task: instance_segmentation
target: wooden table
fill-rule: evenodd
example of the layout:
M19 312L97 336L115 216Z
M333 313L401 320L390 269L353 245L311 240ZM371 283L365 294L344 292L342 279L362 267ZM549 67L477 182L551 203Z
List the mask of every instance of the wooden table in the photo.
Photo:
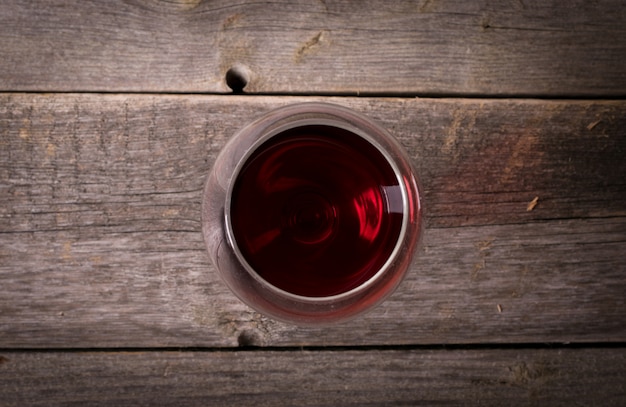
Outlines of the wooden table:
M41 2L10 0L0 6L0 405L339 405L626 405L626 4L623 0L573 1L512 0L508 1L285 1L280 2L172 0L95 1L61 0ZM426 228L418 261L396 293L374 311L354 321L326 328L301 328L267 319L240 303L220 281L208 259L201 236L200 209L203 184L216 155L239 127L275 107L313 99L348 106L381 123L407 148L425 188ZM234 96L225 77L234 88L246 87Z

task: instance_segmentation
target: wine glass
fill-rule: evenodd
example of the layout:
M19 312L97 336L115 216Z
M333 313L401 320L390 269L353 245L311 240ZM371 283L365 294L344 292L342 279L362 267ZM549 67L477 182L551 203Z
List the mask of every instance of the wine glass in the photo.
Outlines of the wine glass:
M276 319L301 325L317 325L348 320L370 309L392 293L406 274L416 251L422 230L422 211L420 187L407 155L393 137L377 124L348 108L328 103L301 103L275 109L254 121L234 135L219 154L208 176L203 195L202 215L203 235L211 260L225 283L240 299L259 312Z

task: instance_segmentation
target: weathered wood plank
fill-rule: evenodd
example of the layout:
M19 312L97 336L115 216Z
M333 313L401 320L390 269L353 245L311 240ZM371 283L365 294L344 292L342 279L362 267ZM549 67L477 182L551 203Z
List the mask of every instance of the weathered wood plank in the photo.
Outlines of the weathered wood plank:
M0 86L1 90L71 91L230 92L225 81L226 71L239 63L247 68L250 81L245 90L255 93L370 93L577 96L624 96L626 92L626 7L622 0L583 1L544 1L536 0L484 1L429 0L388 2L372 0L355 5L348 1L233 2L225 1L96 1L60 0L42 4L24 0L13 0L0 3L0 42L3 48L0 63Z
M424 184L428 226L420 260L395 295L366 317L344 325L321 329L302 329L265 319L239 303L219 281L208 262L200 231L200 198L204 179L218 151L240 125L272 107L316 98L107 95L38 95L12 94L0 96L0 347L191 346L373 344L622 341L626 338L626 320L624 314L626 231L625 152L626 102L325 98L354 108L374 118L392 131L411 154ZM526 204L539 195L539 204L529 213Z
M98 229L88 236L74 233L36 233L32 236L13 235L10 242L3 234L2 295L0 299L0 343L5 347L184 346L290 345L452 343L515 342L623 341L626 336L624 312L624 233L626 221L616 222L530 224L526 227L493 227L432 229L427 231L425 253L396 294L370 314L351 323L320 329L301 329L263 318L238 302L221 283L208 263L198 233L142 232L111 234Z
M229 405L281 406L286 405L321 406L352 405L508 405L515 406L538 405L564 406L579 405L620 406L626 404L626 353L624 349L473 350L293 351L232 352L10 353L0 356L0 390L3 406L106 405Z
M198 218L191 205L181 216L160 216L172 199L197 197L212 161L226 141L238 128L271 109L285 104L316 100L334 102L354 108L378 121L398 138L409 152L426 190L430 227L442 227L493 224L514 224L533 221L587 217L626 216L626 164L623 159L626 148L626 103L622 101L542 101L442 99L401 99L169 96L119 95L49 95L7 94L0 97L2 177L7 194L6 215L3 221L12 225L10 230L23 232L62 228L65 223L55 212L65 213L66 222L76 219L80 224L97 215L100 223L119 231L127 230L128 211L139 206L154 207L158 213L143 217L151 229L177 222L176 230L197 227ZM527 211L527 205L537 195L540 199L535 211ZM101 210L99 214L86 209Z

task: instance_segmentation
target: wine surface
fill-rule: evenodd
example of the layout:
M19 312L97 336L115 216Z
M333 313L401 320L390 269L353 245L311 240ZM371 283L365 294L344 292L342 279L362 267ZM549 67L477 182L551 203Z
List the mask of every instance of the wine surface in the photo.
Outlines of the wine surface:
M293 128L273 136L254 151L245 162L237 176L232 192L230 214L233 237L243 257L259 276L272 285L293 294L309 297L324 297L336 295L356 288L374 276L386 262L396 247L401 232L403 219L403 198L397 175L383 154L367 140L347 130L325 125L307 125Z

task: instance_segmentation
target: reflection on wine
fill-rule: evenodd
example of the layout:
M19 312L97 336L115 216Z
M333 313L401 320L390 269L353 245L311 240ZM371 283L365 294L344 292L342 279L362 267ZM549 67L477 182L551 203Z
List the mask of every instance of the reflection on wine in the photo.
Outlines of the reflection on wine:
M418 185L409 161L397 143L381 128L362 116L346 108L322 103L309 103L289 106L269 113L240 131L225 147L216 160L205 186L203 202L203 232L210 256L222 278L237 296L255 309L277 319L307 325L346 320L373 307L389 295L396 288L408 269L421 233L421 207Z

